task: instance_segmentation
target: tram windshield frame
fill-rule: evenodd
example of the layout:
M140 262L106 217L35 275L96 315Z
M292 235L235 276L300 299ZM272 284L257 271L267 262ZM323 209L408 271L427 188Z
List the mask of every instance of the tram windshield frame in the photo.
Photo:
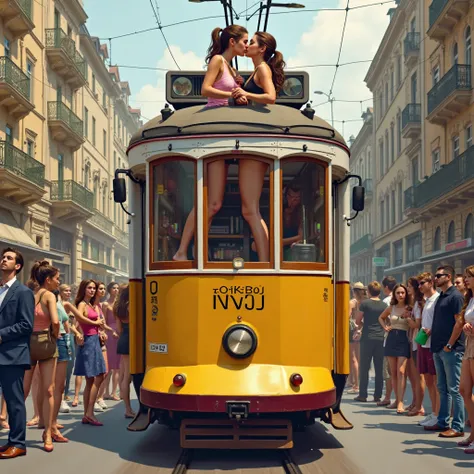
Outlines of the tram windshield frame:
M232 244L242 238L241 248L246 247L243 271L250 270L276 271L280 270L305 271L329 271L329 245L330 167L328 162L317 158L300 155L276 159L250 154L246 155L223 155L199 159L178 155L154 159L149 162L149 210L148 214L149 242L149 270L234 270ZM213 221L217 229L223 229L224 236L221 240L230 243L221 245L224 249L216 254L211 247L217 240L210 240L210 236L217 239L208 223L208 205L194 213L194 219L189 216L191 209L198 201L198 194L202 195L202 202L208 202L208 164L220 160L233 161L234 167L226 184L222 209L223 215L225 206L238 208L239 188L235 171L238 161L246 159L268 164L260 204L263 219L268 227L269 241L269 261L258 261L255 241L247 223L242 218L230 224L233 230L222 225L223 221L218 222L219 211ZM300 200L304 218L299 214L300 220L299 239L287 239L283 242L285 231L284 226L288 219L286 204L294 180L300 181ZM187 252L187 259L175 261L173 257L181 240L186 220L190 220L194 231L191 244ZM178 211L179 217L166 218L164 207L172 212L173 205ZM297 175L309 168L314 180L302 179ZM300 260L288 258L295 250L304 252L296 255L307 255ZM198 262L200 238L203 244L203 262ZM252 243L253 259L248 259L249 247ZM186 197L181 196L175 197L180 192L186 193ZM227 194L232 194L231 198L237 202L229 201ZM310 212L317 213L317 218L313 218ZM278 197L274 194L276 189L280 189ZM275 253L277 238L279 251ZM313 260L307 260L308 248L310 256ZM165 164L167 169L158 169ZM234 256L243 256L237 251ZM192 190L191 181L195 184ZM199 218L203 222L198 225ZM247 231L242 231L243 225ZM203 179L198 180L199 174ZM285 169L289 170L286 176Z

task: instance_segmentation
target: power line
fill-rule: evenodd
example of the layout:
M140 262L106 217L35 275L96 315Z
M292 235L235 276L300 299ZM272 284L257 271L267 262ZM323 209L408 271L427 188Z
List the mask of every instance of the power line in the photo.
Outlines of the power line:
M344 40L349 10L349 4L350 0L347 0L346 9L343 27L340 42L337 60L336 63L335 70L332 83L329 92L329 94L331 97L333 90L337 74L339 68L339 64L341 56Z
M155 9L155 7L153 3L153 0L150 0L150 4L152 8L159 29L162 35L168 50L172 58L178 69L178 70L182 70L181 69L174 56L166 37L164 33L162 28L160 19L159 14Z

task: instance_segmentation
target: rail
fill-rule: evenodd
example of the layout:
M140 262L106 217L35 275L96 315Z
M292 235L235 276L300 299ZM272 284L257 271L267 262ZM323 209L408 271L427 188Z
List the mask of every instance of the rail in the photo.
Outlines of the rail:
M30 79L8 56L4 56L0 58L0 82L4 82L8 84L16 90L23 96L30 101Z
M24 178L43 188L45 184L45 167L44 165L10 143L0 139L0 167L8 170L19 176Z

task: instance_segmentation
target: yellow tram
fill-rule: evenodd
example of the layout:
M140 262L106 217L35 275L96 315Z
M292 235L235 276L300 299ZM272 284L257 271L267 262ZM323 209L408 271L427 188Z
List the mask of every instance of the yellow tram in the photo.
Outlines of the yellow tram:
M141 388L141 403L149 409L145 420L135 420L142 430L155 421L181 429L181 446L194 448L292 448L292 430L314 423L315 418L331 423L338 429L352 428L340 410L341 395L349 372L349 226L350 214L350 178L359 178L359 185L353 187L353 207L357 212L363 208L363 189L359 177L349 175L349 151L342 137L324 121L316 117L309 105L300 111L308 99L308 75L295 72L289 76L275 106L222 107L205 109L205 99L199 95L204 72L170 72L167 75L167 101L177 109L173 112L167 107L132 137L128 150L130 170L116 170L114 200L123 203L126 198L124 174L128 175L128 209L130 216L130 359L132 373L145 373Z

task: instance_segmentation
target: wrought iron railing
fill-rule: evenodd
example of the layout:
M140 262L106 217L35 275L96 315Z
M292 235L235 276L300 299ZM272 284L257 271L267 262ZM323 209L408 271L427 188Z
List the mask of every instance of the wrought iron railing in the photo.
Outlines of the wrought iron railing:
M89 219L89 221L103 230L111 234L112 234L113 228L113 221L112 221L106 217L106 216L96 209L93 211L95 212L93 216Z
M412 52L419 52L420 46L420 33L413 32L409 32L406 36L404 42L404 52L405 56Z
M7 169L15 174L24 178L34 183L43 188L45 183L45 166L21 150L15 147L10 143L0 140L0 167Z
M32 1L34 0L14 0L19 6L25 15L25 17L26 15L31 22L32 19Z
M404 109L402 113L402 130L409 124L421 124L421 104L408 104Z
M352 255L356 254L365 250L369 250L372 246L372 234L366 234L361 238L351 245L350 250L351 255Z
M69 57L71 59L82 76L87 80L87 66L86 62L76 49L74 40L70 37L60 28L55 28L53 29L46 29L46 48L54 48L63 49Z
M60 181L51 181L51 201L71 201L83 207L92 212L94 209L94 197L93 193L83 186L72 180L64 180Z
M412 186L408 188L407 188L404 193L404 210L415 207L415 188L416 187Z
M129 245L129 237L128 233L125 232L116 226L115 226L114 230L114 234L117 239L120 243L126 247L130 246Z
M48 102L48 120L60 120L64 122L69 126L72 131L81 137L85 136L83 135L83 123L81 119L67 106L62 102Z
M447 4L453 0L433 0L430 6L429 7L429 28L431 28L437 20Z
M0 82L4 82L8 84L18 91L22 95L27 99L30 100L30 78L9 58L5 56L0 57Z
M471 65L462 65L456 64L444 75L438 83L434 85L432 89L428 93L428 114L432 113L443 101L448 96L456 90L464 90L469 91L472 89L471 82Z
M421 207L433 200L442 196L469 180L474 178L474 146L471 146L463 153L447 164L442 166L440 170L435 173L414 188L414 193L415 207Z

